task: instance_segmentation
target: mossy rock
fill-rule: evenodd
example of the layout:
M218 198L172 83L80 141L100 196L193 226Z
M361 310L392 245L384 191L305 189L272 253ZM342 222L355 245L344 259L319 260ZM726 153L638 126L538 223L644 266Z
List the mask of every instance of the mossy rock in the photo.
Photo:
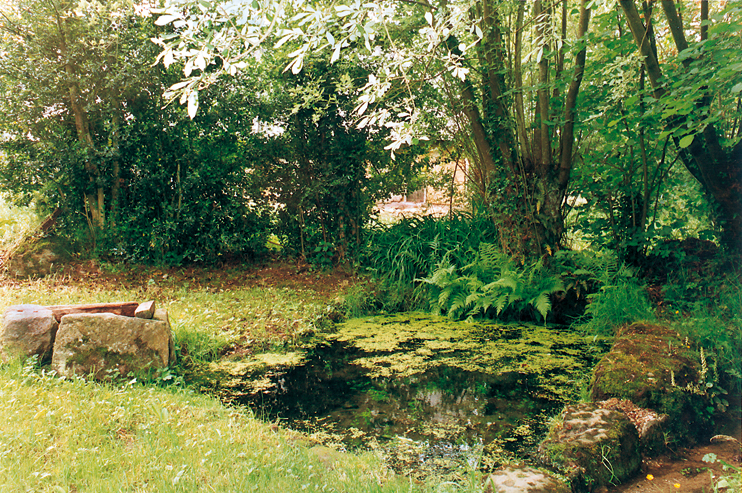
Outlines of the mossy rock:
M89 376L98 381L119 378L147 378L153 373L168 366L174 356L171 329L164 310L158 310L158 315L152 319L144 319L117 315L109 313L83 313L66 315L62 317L55 339L52 360L52 367L58 374L66 377L81 376Z
M56 237L45 237L43 238L29 238L16 250L12 254L7 263L7 270L9 275L16 278L38 278L46 276L59 269L70 259L68 242Z
M552 425L546 438L539 447L538 460L545 466L555 470L570 480L573 491L592 491L603 486L620 483L632 477L638 472L641 462L638 433L635 427L623 413L601 408L595 403L580 403L573 406L566 406L560 416Z
M683 390L686 386L695 384L699 377L699 363L694 352L685 345L676 332L665 326L645 323L637 323L623 327L619 332L611 351L605 354L594 370L590 389L592 401L600 401L612 398L626 399L643 408L648 408L669 416L669 433L677 440L695 439L704 432L707 423L699 409L704 405L702 396Z

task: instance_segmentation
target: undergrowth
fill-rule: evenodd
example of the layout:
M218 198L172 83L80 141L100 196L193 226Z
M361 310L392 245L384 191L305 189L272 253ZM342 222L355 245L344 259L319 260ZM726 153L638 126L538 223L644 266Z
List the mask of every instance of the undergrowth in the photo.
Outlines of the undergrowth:
M709 269L715 269L712 274L707 271L692 270L682 266L669 276L663 291L666 314L673 322L679 333L700 350L704 350L718 377L718 384L725 390L739 395L742 391L742 361L739 356L742 352L742 273L737 265L722 257L717 263L709 263Z
M421 280L428 285L430 304L433 312L439 314L444 313L454 319L482 317L494 318L499 317L517 319L529 319L534 311L545 321L552 308L551 296L565 290L562 279L545 267L543 258L526 265L518 265L511 257L500 251L498 247L490 243L481 243L472 262L459 268L446 257L431 276Z
M39 219L35 212L30 208L16 206L8 202L0 195L0 252L1 252L11 247L15 241L24 236L39 224Z
M493 242L497 237L496 227L489 217L458 212L442 219L431 216L413 216L392 224L377 223L371 226L367 234L366 246L361 258L361 264L377 279L370 293L370 299L367 303L368 307L377 311L394 312L416 310L427 308L427 298L419 280L432 274L444 257L458 262L469 258L469 252L483 242Z

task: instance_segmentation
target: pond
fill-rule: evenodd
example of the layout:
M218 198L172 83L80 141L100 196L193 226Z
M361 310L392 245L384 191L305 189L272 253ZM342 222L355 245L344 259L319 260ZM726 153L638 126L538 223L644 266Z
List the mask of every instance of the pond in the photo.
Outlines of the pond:
M334 333L319 338L300 352L258 356L250 360L223 361L211 368L222 375L218 392L226 400L251 407L259 416L290 428L311 433L318 441L348 448L368 448L379 450L393 468L421 476L453 477L468 469L493 467L506 460L528 460L547 430L548 419L558 413L565 402L577 399L593 365L608 345L560 327L457 322L424 314L408 314L355 319L338 325Z

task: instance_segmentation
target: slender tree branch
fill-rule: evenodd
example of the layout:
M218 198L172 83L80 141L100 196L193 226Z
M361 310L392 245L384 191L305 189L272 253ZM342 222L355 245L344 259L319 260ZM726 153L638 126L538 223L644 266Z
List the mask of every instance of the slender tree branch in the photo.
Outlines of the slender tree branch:
M566 190L567 185L569 181L572 164L572 158L574 142L574 123L577 98L584 73L587 45L585 44L576 56L574 74L567 93L563 118L565 122L562 131L562 147L560 151L560 157L558 181L558 185L562 191ZM580 7L580 16L578 26L578 39L583 40L587 32L590 16L590 10L586 7L587 0L581 0Z

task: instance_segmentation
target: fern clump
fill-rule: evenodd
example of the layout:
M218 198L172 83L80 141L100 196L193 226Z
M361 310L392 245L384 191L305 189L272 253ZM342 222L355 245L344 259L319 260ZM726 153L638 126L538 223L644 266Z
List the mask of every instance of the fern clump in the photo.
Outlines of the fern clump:
M651 319L651 310L642 286L638 283L632 270L612 256L591 252L559 251L553 256L527 262L518 262L504 253L493 243L480 243L478 249L470 251L472 260L464 264L445 256L431 275L421 280L428 289L430 308L435 314L444 314L454 319L490 318L506 321L535 321L565 323L579 322L583 328L596 332L594 325L608 320L621 322Z
M564 286L560 277L555 275L546 268L542 259L530 264L519 265L491 243L481 243L473 261L459 270L446 257L439 265L437 270L429 277L421 280L429 286L431 307L435 313L445 314L454 319L487 317L488 318L529 319L539 319L545 321L552 309L551 296L564 291Z

